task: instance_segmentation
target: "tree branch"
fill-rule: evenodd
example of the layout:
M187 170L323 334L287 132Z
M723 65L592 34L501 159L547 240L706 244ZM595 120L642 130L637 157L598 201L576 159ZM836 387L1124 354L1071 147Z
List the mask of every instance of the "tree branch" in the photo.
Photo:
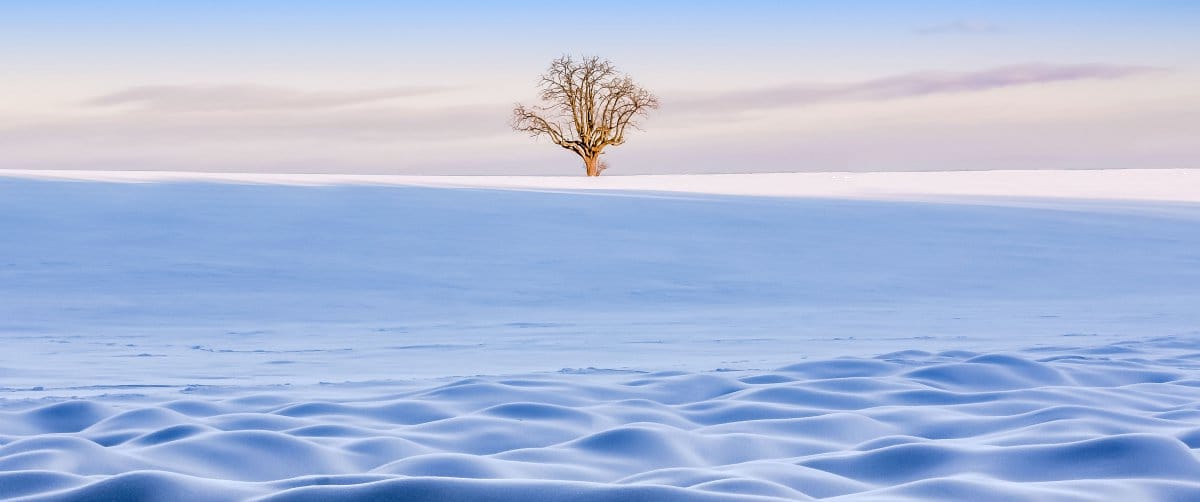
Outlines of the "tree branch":
M539 78L539 95L545 106L528 108L519 104L514 108L512 125L515 130L527 133L534 137L546 135L556 144L575 153L587 161L594 162L605 147L621 145L625 140L625 132L628 127L638 128L635 119L658 107L658 102L654 95L639 86L629 77L619 73L611 62L592 56L576 60L569 56L563 56L551 62L548 71Z

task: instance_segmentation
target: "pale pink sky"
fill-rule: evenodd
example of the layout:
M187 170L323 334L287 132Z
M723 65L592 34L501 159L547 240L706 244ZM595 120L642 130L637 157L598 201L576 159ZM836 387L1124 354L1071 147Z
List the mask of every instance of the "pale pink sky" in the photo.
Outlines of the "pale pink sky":
M665 2L646 8L635 22L602 16L595 20L604 36L591 36L561 22L548 2L509 3L502 9L489 2L454 2L415 6L402 3L256 2L239 8L123 0L100 4L73 1L0 5L0 53L4 62L0 101L0 168L455 174L575 174L579 166L566 152L508 130L507 118L514 101L532 102L536 77L551 59L563 53L606 55L660 97L664 107L645 121L645 130L608 154L612 174L700 172L1200 167L1200 34L1200 9L1188 2L1006 2L995 7L936 1L906 2Z

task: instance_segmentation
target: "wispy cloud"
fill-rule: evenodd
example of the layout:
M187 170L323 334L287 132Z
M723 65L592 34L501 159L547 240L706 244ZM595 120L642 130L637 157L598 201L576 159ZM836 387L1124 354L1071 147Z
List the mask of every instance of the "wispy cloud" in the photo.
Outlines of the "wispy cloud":
M498 161L484 162L486 155L497 155L492 145L499 139L519 139L507 125L509 105L470 104L439 107L414 107L390 103L366 106L310 109L267 109L207 113L147 112L139 110L115 110L111 113L90 113L73 116L48 116L38 119L0 123L0 151L5 151L0 168L76 168L220 170L258 170L363 169L381 172L420 167L436 170L433 166L461 163L486 171Z
M209 111L297 110L334 108L381 102L398 98L427 95L444 91L449 87L425 86L396 87L350 91L306 91L262 85L234 84L230 85L162 85L133 87L89 99L85 103L92 106L132 106L147 110L176 112Z
M209 140L242 142L265 141L301 141L317 139L333 139L349 141L386 142L445 140L486 137L509 132L507 121L508 105L464 105L438 108L411 108L396 106L385 106L312 110L300 113L278 110L243 111L236 113L210 114L162 113L155 114L125 113L51 120L44 122L0 126L0 143L44 140L56 138L74 138L104 141L111 138L147 138L159 141L198 141Z
M1161 71L1154 67L1099 64L1054 64L1034 63L1007 66L972 72L918 72L863 81L831 84L796 83L758 89L722 93L668 103L669 107L686 112L740 112L841 102L882 101L933 95L977 92L1010 87L1068 81L1117 79Z
M960 20L957 21L920 27L914 30L917 34L924 35L970 34L982 34L995 33L1001 31L1000 27L994 24L976 21L970 21Z

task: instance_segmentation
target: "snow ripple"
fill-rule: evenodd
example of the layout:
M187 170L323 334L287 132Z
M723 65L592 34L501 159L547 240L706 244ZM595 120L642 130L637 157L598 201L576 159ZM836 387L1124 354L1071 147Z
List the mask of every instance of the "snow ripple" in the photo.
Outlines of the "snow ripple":
M1096 347L1058 347L1003 354L901 352L875 357L809 361L769 371L631 373L599 370L419 383L388 382L300 387L190 389L175 400L115 394L81 400L11 400L0 403L0 498L55 500L544 500L1028 500L1200 500L1200 343L1185 336Z

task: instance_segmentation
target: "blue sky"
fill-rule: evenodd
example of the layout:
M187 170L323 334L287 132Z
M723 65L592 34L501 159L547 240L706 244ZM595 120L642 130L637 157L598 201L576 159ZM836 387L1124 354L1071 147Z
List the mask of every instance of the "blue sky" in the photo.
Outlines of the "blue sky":
M611 59L660 96L665 107L646 121L644 133L608 155L614 173L1019 168L1198 167L1200 116L1200 3L1180 1L836 2L608 2L600 13L548 2L385 2L249 1L245 2L57 1L0 2L0 59L5 91L0 98L0 168L144 169L441 173L573 173L577 166L565 153L506 130L511 103L532 100L535 77L559 54L597 54Z

